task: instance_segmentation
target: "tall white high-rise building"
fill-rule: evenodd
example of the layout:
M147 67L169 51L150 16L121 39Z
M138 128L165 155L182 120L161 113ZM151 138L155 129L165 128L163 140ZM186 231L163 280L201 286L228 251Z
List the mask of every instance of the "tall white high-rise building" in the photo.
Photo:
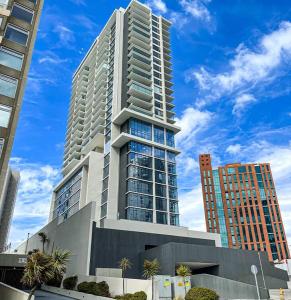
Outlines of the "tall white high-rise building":
M195 273L207 273L218 276L218 280L225 278L253 285L253 277L249 271L252 265L258 262L257 252L222 248L220 234L194 231L179 225L177 183L175 157L179 153L175 146L174 136L180 129L174 124L169 35L170 23L162 17L155 16L147 6L133 0L126 9L119 9L115 11L94 43L74 75L63 170L64 177L54 190L51 206L50 221L39 231L47 234L48 240L43 249L49 254L56 248L69 250L73 256L67 265L66 276L81 274L82 281L105 280L105 276L120 276L119 261L126 256L133 265L126 273L126 278L142 278L144 259L151 260L156 258L160 264L159 274L175 276L177 265L186 264ZM262 267L268 281L266 286L270 288L287 287L288 275L270 265L267 258L262 252ZM37 232L17 248L18 254L43 247ZM141 287L137 283L133 291L139 291ZM112 296L122 293L114 289ZM245 294L239 298L252 298ZM227 293L224 298L231 299Z
M114 12L73 76L73 84L67 131L63 169L64 179L55 191L52 204L51 219L58 217L61 222L91 201L97 201L96 219L102 227L105 219L125 219L172 225L179 225L176 166L175 157L179 152L175 147L175 134L180 130L175 124L173 108L170 38L170 22L153 14L148 7L136 1L132 1L126 9L120 8Z

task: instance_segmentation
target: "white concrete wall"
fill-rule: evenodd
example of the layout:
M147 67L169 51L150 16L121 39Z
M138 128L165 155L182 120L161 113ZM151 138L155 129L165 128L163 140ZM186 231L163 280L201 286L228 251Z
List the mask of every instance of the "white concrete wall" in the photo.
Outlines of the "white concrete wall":
M64 296L71 297L75 299L90 300L108 300L113 298L103 297L97 296L79 292L78 291L66 290L65 289L48 286L42 286L42 290ZM7 299L2 299L5 300Z
M3 300L27 300L29 294L22 291L7 285L1 282L0 283L0 299ZM32 300L34 300L34 296L33 295Z
M82 282L86 281L90 282L91 281L99 282L104 281L109 285L109 289L110 293L113 297L118 295L122 295L123 293L123 280L124 279L115 277L99 276L86 276L78 274L78 284ZM125 278L125 293L133 293L141 291L144 291L147 295L147 299L151 299L152 295L152 284L151 280L129 279Z

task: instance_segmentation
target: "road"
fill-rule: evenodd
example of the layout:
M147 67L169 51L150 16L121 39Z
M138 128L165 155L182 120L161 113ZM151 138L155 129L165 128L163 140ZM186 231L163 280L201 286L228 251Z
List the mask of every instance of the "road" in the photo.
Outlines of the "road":
M71 300L76 298L72 298L59 295L55 294L40 290L37 290L35 293L35 300Z

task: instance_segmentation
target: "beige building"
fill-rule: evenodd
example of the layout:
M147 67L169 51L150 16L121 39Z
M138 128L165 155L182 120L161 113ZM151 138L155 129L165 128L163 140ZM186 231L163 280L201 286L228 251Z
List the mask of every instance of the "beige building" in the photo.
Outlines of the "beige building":
M20 110L33 49L42 7L44 0L0 0L0 198L4 198L4 188L5 182L9 176L8 171L8 165L12 148Z

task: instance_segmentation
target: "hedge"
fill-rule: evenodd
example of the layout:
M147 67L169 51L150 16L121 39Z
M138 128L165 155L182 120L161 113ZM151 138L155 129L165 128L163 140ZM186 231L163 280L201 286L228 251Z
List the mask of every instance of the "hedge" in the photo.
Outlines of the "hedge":
M98 283L94 282L83 282L79 284L78 283L77 290L80 292L91 294L98 296L106 297L110 297L109 288L108 284L104 281Z
M121 300L147 300L147 296L145 292L141 291L139 292L137 292L133 294L128 293L124 295L114 297L116 298L114 299Z
M219 297L216 292L213 291L207 288L199 287L193 287L195 288L191 288L187 293L185 297L185 300L218 300L219 298Z
M64 289L70 290L74 290L78 281L78 277L76 276L71 276L73 277L68 277L64 279L63 284Z

